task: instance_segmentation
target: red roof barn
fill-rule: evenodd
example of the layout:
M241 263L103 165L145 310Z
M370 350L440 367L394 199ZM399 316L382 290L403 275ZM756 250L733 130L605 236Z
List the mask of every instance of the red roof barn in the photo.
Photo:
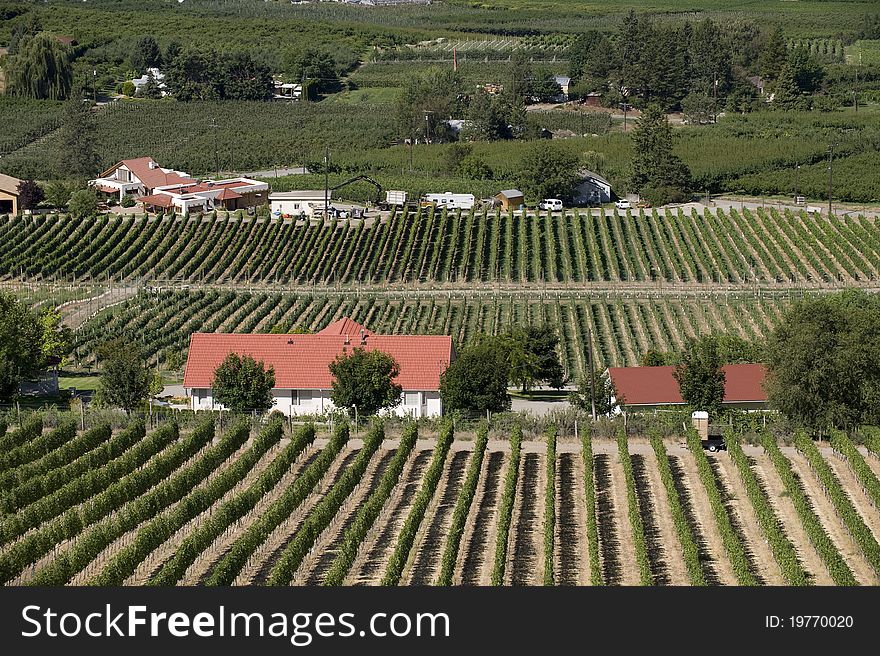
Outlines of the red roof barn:
M680 393L678 384L673 375L674 366L659 366L657 367L637 367L609 368L608 373L615 391L615 398L619 404L632 409L645 409L668 405L685 405ZM766 405L767 397L763 387L766 370L763 364L733 364L722 367L725 373L725 390L724 405L730 407L738 407L746 409L757 409Z

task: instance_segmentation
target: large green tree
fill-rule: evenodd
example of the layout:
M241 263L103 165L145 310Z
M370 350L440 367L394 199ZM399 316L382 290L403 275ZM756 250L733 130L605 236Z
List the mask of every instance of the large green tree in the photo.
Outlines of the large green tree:
M43 359L41 351L43 331L38 317L23 304L10 295L0 293L0 400L7 401L15 396L21 380L37 371L42 364Z
M150 35L145 35L138 38L135 43L129 59L129 63L134 70L140 73L144 73L148 68L161 66L162 62L162 54L156 39Z
M644 111L632 135L633 143L633 155L631 165L631 180L633 188L655 205L683 199L690 184L690 170L673 151L673 139L672 130L662 109L656 105L651 105Z
M394 381L399 374L399 366L392 356L380 350L368 350L357 347L347 354L341 354L328 366L333 377L331 399L335 406L346 409L353 417L356 411L361 416L373 415L384 409L392 408L401 402L402 387Z
M270 409L274 403L271 391L275 384L275 376L273 367L266 368L263 361L257 361L249 355L241 356L235 353L230 353L215 370L212 386L214 400L235 412L262 411Z
M98 397L102 403L124 409L129 414L143 404L148 398L151 373L145 366L145 361L139 349L135 346L120 339L105 343L99 351L102 372L100 378Z
M15 55L10 55L5 69L7 94L37 99L61 100L67 98L70 93L72 84L71 50L49 34L39 33L34 36L26 38L19 44Z
M560 145L552 143L540 143L532 146L526 153L522 161L522 170L519 176L519 182L525 194L533 201L539 201L544 198L558 198L566 201L571 198L577 181L578 158L574 153Z
M516 328L506 338L510 344L508 351L511 365L511 381L518 385L526 392L537 383L545 383L557 389L562 388L565 382L564 372L559 357L559 337L556 329L550 325L530 326Z
M725 392L725 374L722 368L725 363L721 353L716 335L709 335L689 340L679 363L674 367L673 376L678 383L682 398L695 410L707 411L712 416L716 416L720 413Z
M817 433L833 428L848 429L863 423L876 423L880 417L880 300L876 295L858 291L849 291L841 294L815 297L793 304L770 336L766 350L767 378L765 386L771 406L790 419Z
M445 121L459 114L464 108L461 78L457 72L447 68L435 68L410 78L404 87L396 106L398 128L400 136L404 138L414 138L434 142L451 140L452 134Z
M445 411L460 411L481 415L487 411L494 412L501 412L509 409L511 401L508 392L509 373L510 369L509 354L504 341L494 337L482 336L463 348L441 377L440 391Z

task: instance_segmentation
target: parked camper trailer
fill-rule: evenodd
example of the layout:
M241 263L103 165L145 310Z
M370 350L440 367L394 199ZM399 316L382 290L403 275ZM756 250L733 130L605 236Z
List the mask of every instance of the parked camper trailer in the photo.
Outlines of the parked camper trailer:
M429 204L436 204L437 207L446 207L452 209L471 210L475 205L476 200L474 194L455 194L451 192L443 192L445 193L425 194L423 201Z

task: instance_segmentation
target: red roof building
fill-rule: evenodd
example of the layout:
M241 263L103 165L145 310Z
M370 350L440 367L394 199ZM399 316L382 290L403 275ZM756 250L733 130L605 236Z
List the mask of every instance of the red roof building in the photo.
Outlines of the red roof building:
M330 397L332 382L329 365L338 356L358 348L383 351L391 355L399 365L400 371L396 381L403 388L402 403L392 411L402 415L437 416L443 413L439 393L440 377L455 356L451 337L422 335L375 335L348 318L342 318L316 334L242 334L192 333L183 384L191 398L193 410L219 408L213 400L211 388L215 370L230 353L248 355L274 369L276 384L273 394L276 409L286 414L323 414L333 407Z
M685 402L681 396L678 384L673 375L674 366L660 366L658 367L637 367L609 368L608 373L614 389L615 401L626 409L651 409L671 405L684 405ZM725 377L725 396L723 402L725 406L746 409L759 409L766 406L767 396L763 388L766 369L763 364L733 364L723 366Z

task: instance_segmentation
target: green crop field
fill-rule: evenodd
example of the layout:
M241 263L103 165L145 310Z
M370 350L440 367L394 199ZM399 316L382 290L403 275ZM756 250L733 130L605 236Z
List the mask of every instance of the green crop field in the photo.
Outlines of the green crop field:
M169 351L185 353L192 331L252 333L298 327L316 331L345 315L380 333L403 334L449 334L459 346L479 334L499 334L519 325L554 325L559 332L562 361L572 379L586 369L588 330L593 329L596 362L604 366L635 366L648 349L679 350L688 338L713 331L731 332L751 341L759 341L774 324L792 297L789 293L734 294L687 291L665 295L636 292L625 294L555 291L525 293L485 291L339 293L323 292L251 292L207 288L191 291L145 291L119 305L102 312L78 329L74 359L80 367L94 362L96 348L115 336L141 344L152 362Z
M788 285L792 283L818 285L826 283L870 284L880 276L880 229L875 220L862 217L828 219L770 209L766 211L640 212L635 215L569 213L559 216L421 210L367 225L365 221L292 222L279 220L245 220L231 216L182 219L106 218L85 220L53 216L31 219L9 218L0 221L0 273L8 279L122 281L261 283L293 285L409 285L413 283L446 286L481 284L577 286L593 282L672 282Z

